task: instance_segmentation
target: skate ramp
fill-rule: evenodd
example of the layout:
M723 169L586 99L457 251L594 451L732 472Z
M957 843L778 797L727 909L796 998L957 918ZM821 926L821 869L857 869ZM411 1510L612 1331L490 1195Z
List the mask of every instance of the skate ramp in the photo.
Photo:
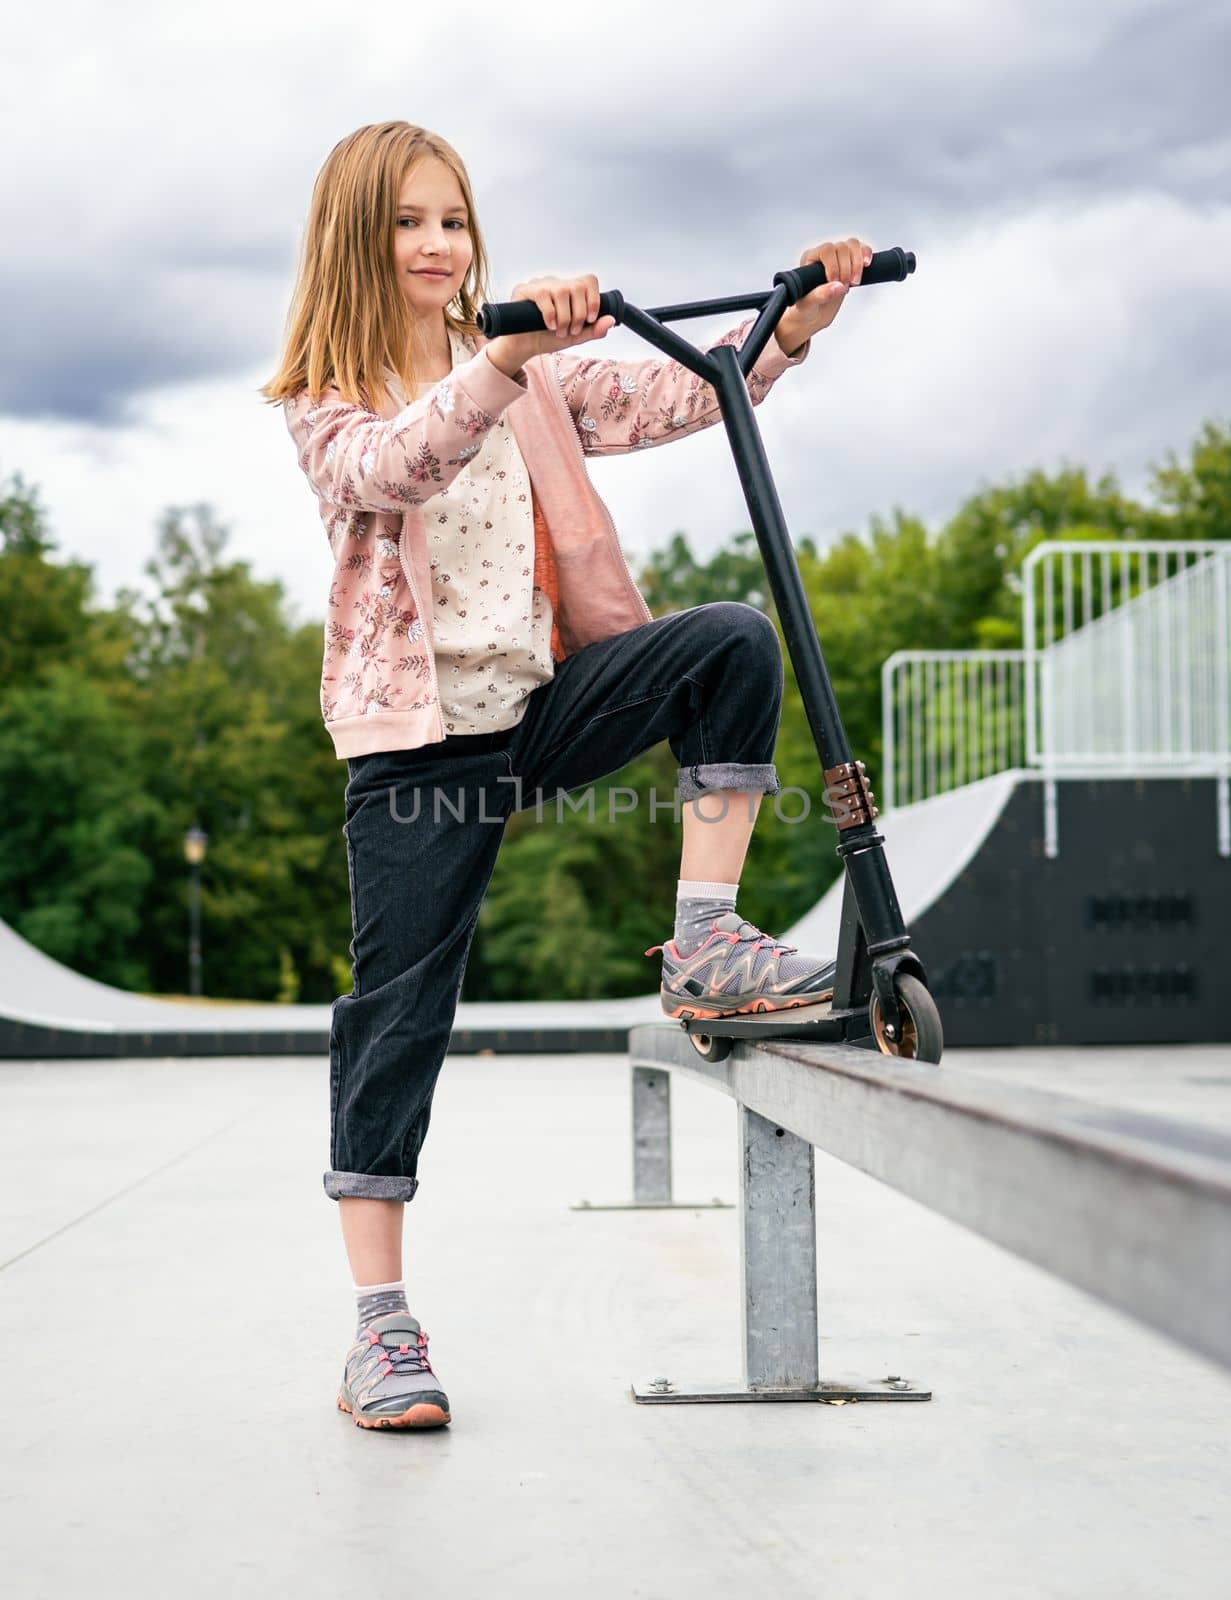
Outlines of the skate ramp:
M1231 1037L1222 1001L1226 949L1231 938L1231 859L1219 852L1217 781L1211 777L1068 777L1055 784L1055 854L1047 853L1043 784L1035 773L1007 772L877 819L905 923L941 1013L947 1046L1217 1044ZM837 948L842 880L783 937L809 951L830 953Z
M332 1006L216 1001L176 1001L136 995L83 976L43 953L0 921L0 1058L92 1056L319 1054L328 1051ZM643 996L592 1001L472 1002L458 1006L453 1035L455 1051L621 1051L627 1048L627 1029L639 1022L663 1020L657 991Z
M959 789L895 811L877 819L877 828L885 841L885 852L903 916L908 929L943 896L980 850L1002 816L1007 802L1021 781L1030 782L1030 774L1008 770ZM806 951L824 954L836 952L844 881L841 876L816 905L780 937Z
M329 1007L179 1002L136 995L83 976L43 953L0 921L0 971L3 975L0 1003L4 1016L49 1028L75 1024L103 1030L210 1030L218 1027L220 1014L245 1027L287 1028L297 1026L320 1027L323 1014L327 1028Z

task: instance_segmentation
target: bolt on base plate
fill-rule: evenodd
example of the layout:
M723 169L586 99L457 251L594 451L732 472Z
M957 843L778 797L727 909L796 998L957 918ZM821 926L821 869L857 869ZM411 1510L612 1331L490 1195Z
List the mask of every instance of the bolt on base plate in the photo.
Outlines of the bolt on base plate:
M635 1402L645 1404L718 1402L783 1401L808 1401L829 1403L851 1401L930 1401L933 1393L896 1374L883 1379L860 1382L824 1381L817 1384L791 1387L753 1386L742 1384L689 1385L662 1378L633 1382L630 1392Z

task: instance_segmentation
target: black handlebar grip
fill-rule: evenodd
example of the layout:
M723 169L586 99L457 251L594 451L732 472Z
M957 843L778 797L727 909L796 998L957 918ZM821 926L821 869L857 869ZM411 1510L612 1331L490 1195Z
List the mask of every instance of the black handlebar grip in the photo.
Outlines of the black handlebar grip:
M863 268L859 286L892 281L900 281L915 271L916 258L914 253L896 247L874 253L871 262ZM775 274L773 283L786 285L791 294L791 304L827 281L825 269L822 263L816 262Z
M535 301L523 299L509 302L486 303L481 307L477 319L480 330L487 340L507 335L516 335L547 330L541 310ZM624 320L624 297L619 290L600 293L599 317L610 315L615 317L617 325Z

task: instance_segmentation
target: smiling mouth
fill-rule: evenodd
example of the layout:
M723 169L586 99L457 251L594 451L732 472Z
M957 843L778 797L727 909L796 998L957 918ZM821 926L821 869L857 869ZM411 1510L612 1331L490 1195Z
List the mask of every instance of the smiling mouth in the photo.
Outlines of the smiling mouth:
M452 272L445 270L421 269L415 269L415 275L442 277L450 276Z

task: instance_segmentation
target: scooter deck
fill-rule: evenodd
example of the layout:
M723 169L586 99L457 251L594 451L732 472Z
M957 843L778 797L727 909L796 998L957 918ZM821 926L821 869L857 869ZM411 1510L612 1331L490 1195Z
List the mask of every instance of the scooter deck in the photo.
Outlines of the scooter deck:
M833 1017L831 1000L776 1011L714 1018L688 1018L678 1019L686 1032L717 1037L770 1039L775 1038L796 1038L838 1041L845 1036L845 1019Z

